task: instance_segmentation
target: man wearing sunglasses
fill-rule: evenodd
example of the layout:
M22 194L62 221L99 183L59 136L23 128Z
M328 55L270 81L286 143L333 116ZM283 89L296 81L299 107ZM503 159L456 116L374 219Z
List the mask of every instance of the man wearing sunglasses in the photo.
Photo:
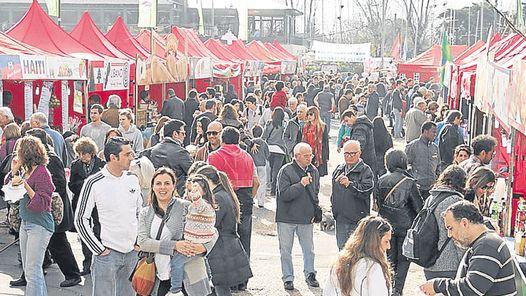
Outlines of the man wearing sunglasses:
M212 152L218 150L221 145L221 132L223 127L221 123L217 121L212 121L208 126L206 134L207 142L201 147L197 151L195 157L195 161L207 161L208 155Z
M361 159L361 152L360 143L356 140L349 140L343 145L344 163L337 166L332 175L332 187L331 202L332 210L336 223L336 234L337 246L341 251L349 237L356 228L359 221L370 214L370 195L374 188L374 177L372 169Z

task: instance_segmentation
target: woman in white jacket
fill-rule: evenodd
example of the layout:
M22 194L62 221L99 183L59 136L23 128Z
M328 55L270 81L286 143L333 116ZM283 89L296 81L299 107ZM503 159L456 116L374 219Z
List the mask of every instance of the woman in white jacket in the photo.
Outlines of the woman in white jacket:
M392 227L387 221L380 217L367 216L361 220L357 228L348 240L343 250L339 253L337 261L331 269L331 273L325 285L323 292L323 296L389 296L391 287L391 270L387 259L386 252L390 247L390 241L392 233Z

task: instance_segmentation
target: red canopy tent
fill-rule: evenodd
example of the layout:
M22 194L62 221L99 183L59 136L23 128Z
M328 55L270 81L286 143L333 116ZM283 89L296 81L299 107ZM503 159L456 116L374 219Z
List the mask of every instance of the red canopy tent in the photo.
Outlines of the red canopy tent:
M264 43L265 48L276 57L282 60L289 60L294 61L297 59L291 59L288 55L283 52L279 50L271 43L267 43Z
M33 2L22 18L6 32L7 35L25 43L54 54L61 56L68 56L91 60L104 60L104 57L96 54L84 46L65 31L53 21L41 7L36 0L33 0Z
M231 51L220 41L216 39L208 39L208 40L204 42L204 44L210 52L211 52L217 57L223 60L229 61L231 62L240 63L244 61L245 60L241 59L237 56Z
M36 0L33 0L32 4L22 18L5 33L11 37L18 40L55 55L66 57L72 57L80 59L87 59L93 61L103 61L106 57L96 54L72 37L52 20L42 8ZM24 97L24 88L17 85L4 85L4 89L8 89L13 92L13 97ZM56 111L49 121L58 126L63 126L61 113ZM53 85L53 92L58 98L62 98L62 89L60 81L55 81ZM86 119L85 112L79 113L75 112L74 104L68 104L68 115L74 115ZM24 103L21 99L16 106L12 106L15 113L23 114L24 107ZM68 81L68 87L84 93L83 89L77 88L73 81ZM42 88L43 81L33 81L33 85L35 89ZM32 102L36 104L40 99L40 95L34 94ZM73 102L75 91L71 91L67 100ZM86 98L83 98L84 105Z
M86 47L94 52L110 57L127 60L131 60L132 57L116 48L104 35L99 29L94 22L86 10L82 15L81 19L78 23L70 33L70 35Z
M116 48L104 35L99 29L94 22L86 10L82 15L79 22L69 34L89 49L96 53L112 58L120 60L120 62L115 61L110 63L110 67L120 69L128 77L122 77L119 81L126 81L126 83L122 83L119 87L104 91L103 83L94 83L94 87L89 89L89 97L96 94L102 98L100 103L105 104L110 95L116 94L122 99L128 102L126 106L133 107L133 85L128 81L133 81L135 76L135 64L130 62L135 59ZM100 73L104 71L107 65L98 62L98 65L92 65L90 72L92 80L96 81L95 77L97 77L96 72ZM120 74L120 71L115 72ZM121 69L126 69L125 71Z
M434 45L424 52L407 62L398 65L398 72L404 75L409 78L413 78L417 73L419 76L419 81L427 81L433 78L439 78L439 69L441 62L441 45ZM450 49L452 57L455 58L468 48L466 45L451 45Z
M242 60L247 61L251 60L254 61L261 61L261 59L257 57L251 52L249 50L243 42L243 41L239 40L235 40L231 42L233 43L229 45L228 44L228 49L230 49L232 53Z
M49 53L32 46L19 41L1 32L0 33L0 54L7 54L11 55L22 54L32 55L36 54L45 55Z
M154 44L154 49L155 55L164 59L166 55L166 43L164 39L156 32L154 30L153 34ZM144 48L148 51L151 52L151 36L150 38L151 31L147 29L142 29L139 33L135 38L143 48Z
M116 48L130 56L133 57L139 56L140 58L145 59L149 56L149 51L140 44L131 34L127 28L121 16L118 16L115 22L112 26L108 31L105 36Z
M280 59L276 57L259 41L251 41L247 46L248 50L255 56L260 60L265 62L264 74L279 74L281 70L281 63Z
M292 54L287 50L276 40L275 39L272 43L273 47L282 52L289 57L289 59L293 60L297 60L297 58L296 56Z

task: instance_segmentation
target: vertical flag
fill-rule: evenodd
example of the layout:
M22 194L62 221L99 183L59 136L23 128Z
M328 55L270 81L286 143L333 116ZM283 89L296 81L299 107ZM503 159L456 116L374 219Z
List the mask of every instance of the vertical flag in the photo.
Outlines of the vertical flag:
M48 10L48 14L51 16L59 17L60 4L60 0L46 0L46 5Z
M442 88L444 85L445 75L445 71L448 63L452 63L454 61L453 60L448 42L448 38L447 33L448 32L444 31L442 39L441 56L441 65L440 70L441 84Z
M400 60L401 52L401 37L400 32L398 32L393 42L392 48L391 51L391 56L395 62L399 61Z
M157 25L156 21L157 19L157 1L155 0L139 0L139 8L138 27L149 28L155 28Z

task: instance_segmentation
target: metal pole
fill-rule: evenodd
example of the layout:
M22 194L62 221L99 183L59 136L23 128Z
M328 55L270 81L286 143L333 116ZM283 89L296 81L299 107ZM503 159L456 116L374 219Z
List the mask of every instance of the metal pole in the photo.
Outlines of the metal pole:
M509 236L511 235L511 230L512 214L511 216L513 194L514 180L515 163L516 155L515 151L516 139L516 129L513 127L511 127L510 135L511 139L511 151L509 169L509 176L507 184L507 194L504 209L504 213L503 217L505 217L503 228L504 228L504 235Z
M480 22L481 26L480 35L480 40L483 40L483 36L484 20L484 12L483 14L484 8L484 4L485 4L484 0L481 0L481 4L480 9L481 7L480 14Z
M61 0L58 0L58 15L57 20L58 26L61 26Z
M471 39L470 41L471 31L471 4L468 8L468 25L467 40L468 40L467 44L470 45L471 45Z
M214 38L215 38L215 13L214 0L211 1L212 6L211 11L211 16L212 22L211 24L212 28L212 32L211 37Z
M382 21L381 38L380 50L381 58L381 64L380 68L383 69L384 67L384 53L385 33L385 6L386 0L382 0L382 10L381 23Z

